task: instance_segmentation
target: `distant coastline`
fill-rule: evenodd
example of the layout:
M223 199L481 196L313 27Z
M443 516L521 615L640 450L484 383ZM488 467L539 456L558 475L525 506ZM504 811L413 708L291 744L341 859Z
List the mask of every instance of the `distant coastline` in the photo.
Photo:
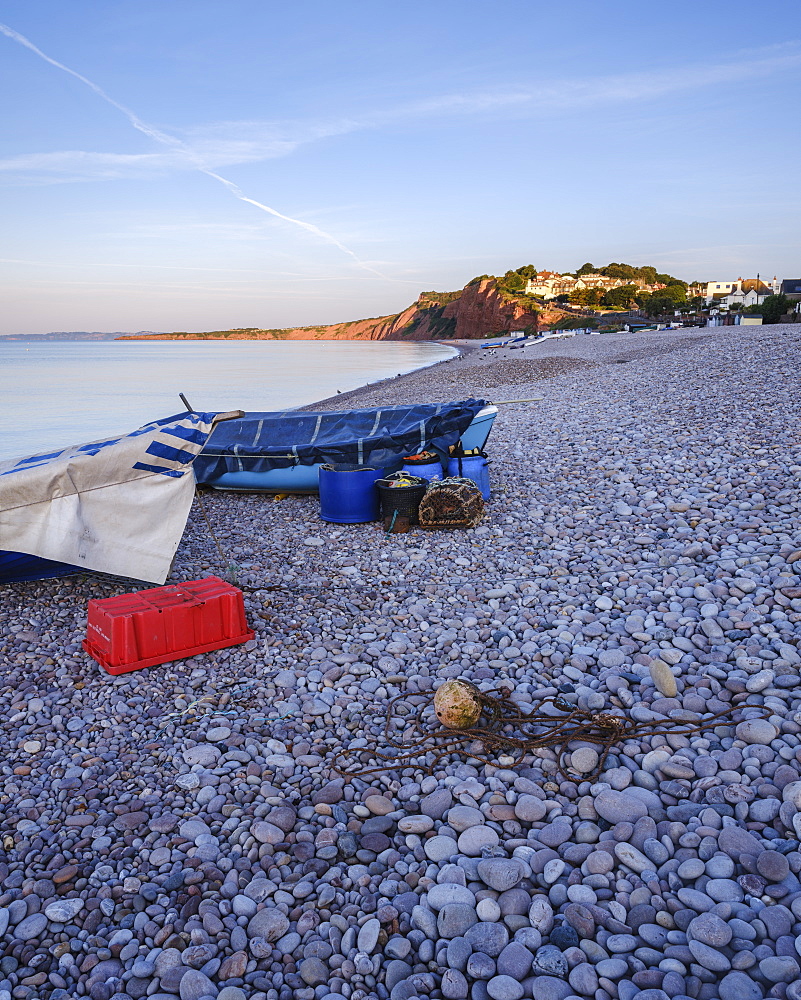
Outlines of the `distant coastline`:
M31 342L58 341L111 341L130 338L139 339L146 339L150 337L160 337L165 335L156 333L141 332L134 334L127 332L95 332L76 331L72 332L52 332L44 334L18 334L0 335L0 341Z
M674 318L678 311L697 314L709 290L709 283L689 283L658 271L653 267L614 263L598 268L587 262L574 273L539 271L527 264L500 277L484 274L471 279L462 289L446 292L422 291L414 302L398 313L334 323L280 328L257 327L220 329L206 331L64 332L24 335L0 335L2 341L114 341L118 340L225 341L347 341L448 342L455 340L480 340L519 331L530 335L548 330L620 324L632 318ZM765 284L759 287L766 295L770 290Z

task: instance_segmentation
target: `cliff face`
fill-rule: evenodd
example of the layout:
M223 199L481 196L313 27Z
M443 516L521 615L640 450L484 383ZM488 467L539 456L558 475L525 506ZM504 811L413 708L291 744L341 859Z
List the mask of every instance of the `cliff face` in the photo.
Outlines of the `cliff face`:
M501 334L514 330L530 327L536 330L539 325L539 315L522 307L518 300L506 300L497 289L494 282L490 280L483 280L475 284L466 286L458 299L446 305L443 314L445 319L453 318L455 322L454 336L458 339L480 339L488 334Z
M419 341L437 339L478 339L524 329L537 330L554 322L564 314L557 308L546 306L538 313L524 307L519 300L508 299L499 292L493 280L485 279L454 293L422 293L416 302L398 314L331 325L277 330L235 330L196 334L190 333L161 334L147 337L131 336L119 339L211 339L244 340L278 339L283 340L390 340Z

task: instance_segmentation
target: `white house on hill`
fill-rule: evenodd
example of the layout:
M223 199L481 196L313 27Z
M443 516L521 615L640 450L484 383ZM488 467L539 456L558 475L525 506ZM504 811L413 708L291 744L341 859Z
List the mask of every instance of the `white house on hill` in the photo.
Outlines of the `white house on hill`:
M568 274L563 274L547 271L538 272L537 278L528 279L525 292L532 295L539 296L547 300L555 298L559 295L568 295L574 291L589 289L599 289L605 292L618 287L632 284L644 290L656 291L666 287L662 284L649 285L634 279L626 279L612 278L596 273L586 273L578 277Z
M735 281L707 282L705 297L707 305L714 304L728 307L735 304L746 306L762 303L767 296L779 293L781 283L775 275L772 281L765 282L758 277L754 279L747 279L739 278Z

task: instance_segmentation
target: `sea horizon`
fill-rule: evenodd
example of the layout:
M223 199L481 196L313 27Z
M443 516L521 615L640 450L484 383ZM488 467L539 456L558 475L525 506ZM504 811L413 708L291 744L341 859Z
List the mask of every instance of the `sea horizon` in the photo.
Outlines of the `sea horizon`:
M429 342L402 343L393 341L94 341L5 341L0 342L0 361L6 378L0 410L4 432L0 441L0 462L130 432L149 421L182 412L185 408L178 393L183 393L194 410L205 411L276 411L301 407L454 357L457 348Z

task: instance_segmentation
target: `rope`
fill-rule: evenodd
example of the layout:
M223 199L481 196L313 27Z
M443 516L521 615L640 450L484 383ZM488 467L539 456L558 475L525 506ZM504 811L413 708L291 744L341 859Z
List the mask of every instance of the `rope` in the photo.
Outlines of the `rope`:
M639 723L629 717L600 712L591 712L572 706L561 697L548 697L541 701L537 711L521 714L518 707L510 699L511 691L504 687L492 693L477 692L485 725L457 730L427 723L423 717L427 709L433 708L433 700L422 707L405 733L398 738L391 733L395 704L408 696L403 693L389 702L383 736L389 746L401 751L399 755L363 748L341 751L332 759L364 754L388 762L382 766L356 770L346 770L332 764L333 769L346 778L363 777L396 768L411 767L431 775L439 762L454 752L461 752L486 764L496 765L500 753L518 755L515 764L520 764L525 755L542 748L561 747L573 741L580 741L596 745L600 751L597 765L591 774L573 774L562 765L564 750L558 750L556 766L559 773L573 782L595 782L602 773L607 757L616 744L642 736L692 735L708 728L740 708L759 708L748 704L724 710L696 723L690 720L655 720ZM565 714L562 718L542 714L542 709L549 705ZM434 758L428 766L420 762L420 755L434 752ZM483 744L484 754L464 746L475 741ZM761 714L753 718L768 718L773 712L763 708Z
M220 543L215 533L204 504L202 500L201 493L196 484L195 491L195 498L206 522L210 534L215 544L220 557L221 565L225 566L227 574L231 583L237 583L237 572L238 568L235 562L231 559L227 559L223 551Z
M162 716L158 724L159 729L165 728L171 720L177 719L194 712L198 706L209 707L208 703L214 699L217 695L203 695L193 701L184 709ZM251 681L223 694L223 697L227 695L226 702L234 700L235 696L245 693L258 685L259 681ZM289 717L294 714L294 708L285 714L276 716L256 715L249 715L247 719L251 722L259 721L275 722ZM240 714L240 709L233 709L227 710L213 710L202 714L210 716L234 716Z

